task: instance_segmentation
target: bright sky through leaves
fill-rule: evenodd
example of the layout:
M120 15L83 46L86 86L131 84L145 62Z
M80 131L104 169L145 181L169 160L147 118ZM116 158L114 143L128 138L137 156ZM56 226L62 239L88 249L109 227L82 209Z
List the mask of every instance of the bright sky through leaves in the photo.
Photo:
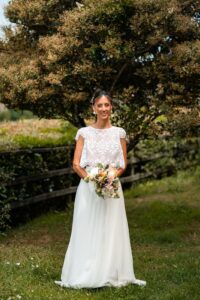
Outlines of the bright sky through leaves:
M4 9L5 5L7 5L9 1L10 0L0 0L0 37L3 37L3 33L1 27L1 26L9 24L9 21L5 18L4 13Z

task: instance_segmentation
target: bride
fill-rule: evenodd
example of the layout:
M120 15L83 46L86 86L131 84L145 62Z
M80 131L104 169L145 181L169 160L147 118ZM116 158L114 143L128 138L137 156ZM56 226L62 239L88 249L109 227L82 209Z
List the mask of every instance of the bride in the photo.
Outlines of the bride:
M118 194L118 198L102 197L97 194L93 183L85 180L89 174L89 168L96 166L99 163L110 165L112 169L113 178L119 178L125 170L127 164L126 141L126 133L124 129L120 127L112 126L110 118L112 107L112 100L110 96L107 92L101 90L97 90L91 101L94 114L96 115L96 122L89 126L81 128L77 131L75 139L76 144L73 161L73 169L80 176L80 181L75 198L73 219L71 236L65 257L61 275L61 281L54 281L60 286L79 289L80 288L96 288L106 286L120 287L129 284L146 285L145 281L136 279L133 268L133 261L130 242L129 233L122 188L119 181Z

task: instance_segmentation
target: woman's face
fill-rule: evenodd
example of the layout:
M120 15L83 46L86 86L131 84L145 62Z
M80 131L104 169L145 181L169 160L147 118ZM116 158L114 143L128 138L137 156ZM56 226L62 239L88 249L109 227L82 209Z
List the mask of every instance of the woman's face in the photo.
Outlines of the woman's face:
M97 115L97 119L102 119L104 120L109 118L111 114L112 106L110 100L105 96L103 96L98 99L95 100L95 102L93 106L93 110L95 111Z

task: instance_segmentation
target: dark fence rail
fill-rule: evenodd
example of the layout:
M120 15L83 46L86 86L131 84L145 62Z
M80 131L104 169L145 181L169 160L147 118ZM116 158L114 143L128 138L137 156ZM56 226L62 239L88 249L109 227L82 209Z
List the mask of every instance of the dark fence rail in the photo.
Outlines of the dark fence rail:
M32 174L11 177L3 186L7 189L25 185L30 187L37 184L39 182L43 184L48 181L65 176L64 184L61 188L44 192L30 197L23 197L17 201L10 201L10 205L11 209L23 207L35 203L41 202L50 199L66 196L72 196L76 191L79 179L72 169L71 164L74 145L65 147L44 148L30 149L18 150L10 152L1 152L0 155L9 158L10 154L21 156L31 154L42 155L62 151L66 152L66 161L57 169L35 171L33 170ZM129 153L128 165L125 174L119 179L124 186L131 186L137 182L149 178L157 178L162 177L163 174L170 175L176 171L174 164L166 166L162 166L162 164L157 163L158 166L153 169L153 171L146 166L150 163L153 165L153 163L163 159L172 159L176 163L185 159L186 163L182 164L182 168L186 168L198 162L195 159L199 151L200 140L198 140L195 147L192 145L186 145L183 147L174 148L172 152L167 152L157 153L150 157L140 159L133 156L133 154Z

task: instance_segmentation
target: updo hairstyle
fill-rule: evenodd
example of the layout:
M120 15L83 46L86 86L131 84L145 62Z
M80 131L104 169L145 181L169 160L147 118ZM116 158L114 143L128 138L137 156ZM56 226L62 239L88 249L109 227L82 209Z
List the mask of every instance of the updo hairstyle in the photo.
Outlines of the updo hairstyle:
M111 103L112 105L112 98L109 92L105 91L106 90L96 89L91 99L90 103L93 105L95 104L95 101L103 96L107 97Z

